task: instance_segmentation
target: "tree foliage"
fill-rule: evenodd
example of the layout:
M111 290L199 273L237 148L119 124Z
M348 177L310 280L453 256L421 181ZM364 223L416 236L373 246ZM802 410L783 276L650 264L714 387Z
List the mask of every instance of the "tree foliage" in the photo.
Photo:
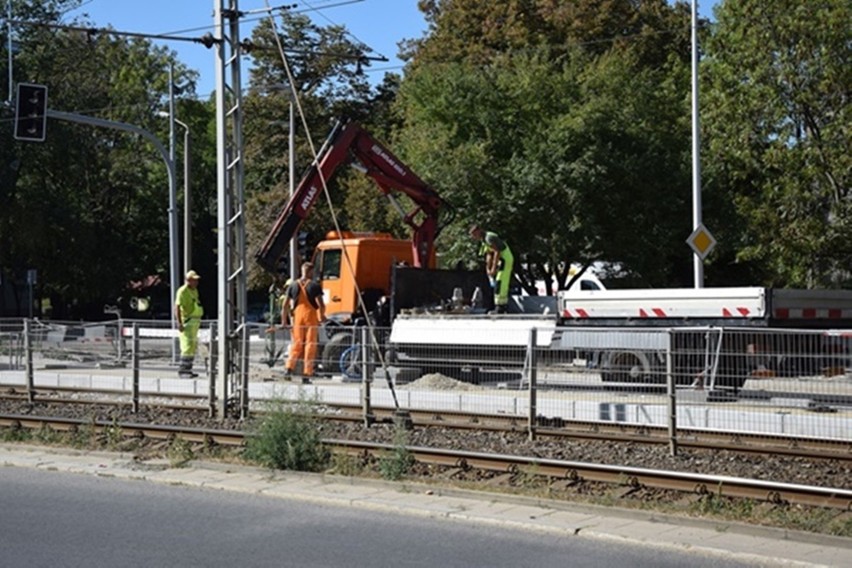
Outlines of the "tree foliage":
M705 67L704 121L707 137L709 172L713 190L734 207L729 211L738 230L731 233L731 261L751 267L748 272L767 284L807 287L849 284L852 258L850 204L850 122L849 92L852 79L849 63L852 50L848 35L852 9L846 0L782 0L770 3L751 0L723 3L717 11L718 23L709 39Z
M4 179L2 199L2 240L0 244L0 263L12 278L19 277L30 267L38 270L42 296L51 297L55 316L100 312L104 303L113 303L128 283L150 274L168 274L168 186L164 161L148 143L124 132L54 119L49 119L45 143L12 142L13 119L3 121L2 163L16 174ZM76 114L91 115L163 133L164 121L155 115L163 107L167 85L167 68L174 55L143 40L119 38L110 34L90 35L39 26L20 26L14 72L16 81L48 85L50 109ZM56 22L64 10L78 3L57 1L15 4L25 17L39 18L42 23ZM179 66L177 76L192 80L192 76Z
M473 244L463 236L470 222L479 222L503 234L522 261L516 264L522 283L531 288L534 280L562 269L559 279L565 284L567 262L612 261L628 268L637 281L657 285L676 280L690 255L682 240L689 234L688 173L684 150L688 145L686 60L677 41L670 41L685 29L684 11L661 2L565 2L504 0L485 4L471 1L421 2L431 27L427 38L410 44L411 70L401 88L400 104L406 120L398 138L416 170L433 181L459 209L461 219L442 249L448 263L473 258Z

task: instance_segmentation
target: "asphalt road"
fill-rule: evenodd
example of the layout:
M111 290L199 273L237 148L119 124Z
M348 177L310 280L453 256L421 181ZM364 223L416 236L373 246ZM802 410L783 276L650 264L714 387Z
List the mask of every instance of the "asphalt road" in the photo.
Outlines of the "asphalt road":
M0 469L0 554L4 567L110 566L137 567L293 566L304 567L513 567L569 566L574 567L728 567L748 565L694 551L677 551L596 538L573 537L512 527L406 515L248 494L7 466Z

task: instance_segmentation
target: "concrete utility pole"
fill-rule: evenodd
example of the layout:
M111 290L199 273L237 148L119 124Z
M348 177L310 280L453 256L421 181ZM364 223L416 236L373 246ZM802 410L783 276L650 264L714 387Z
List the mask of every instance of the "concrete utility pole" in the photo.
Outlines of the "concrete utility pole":
M246 323L247 299L247 281L242 127L241 50L239 35L239 17L238 0L214 0L214 37L218 42L215 49L216 74L217 176L218 283L217 330L216 344L218 359L216 378L217 414L223 420L227 415L233 392L237 397L241 418L248 414L248 339Z
M192 245L191 241L192 233L192 222L191 209L192 205L191 196L191 135L189 125L175 118L175 122L184 128L184 267L186 272L192 269Z

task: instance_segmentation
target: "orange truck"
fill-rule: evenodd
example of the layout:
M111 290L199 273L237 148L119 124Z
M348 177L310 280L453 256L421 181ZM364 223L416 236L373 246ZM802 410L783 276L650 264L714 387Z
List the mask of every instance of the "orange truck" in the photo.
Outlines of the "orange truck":
M327 316L336 316L340 319L349 319L360 310L358 295L359 290L368 309L372 309L381 298L390 294L393 265L402 264L412 265L414 259L410 242L394 238L387 233L357 233L344 231L341 235L334 230L326 235L326 239L317 245L314 256L315 271L322 285Z

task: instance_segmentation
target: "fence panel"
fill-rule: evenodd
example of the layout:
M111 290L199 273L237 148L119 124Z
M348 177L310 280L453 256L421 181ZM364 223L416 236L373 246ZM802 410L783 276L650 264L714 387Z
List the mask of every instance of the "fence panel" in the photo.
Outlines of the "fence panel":
M366 351L361 329L331 325L321 326L315 378L311 385L284 382L284 367L291 336L288 331L250 323L246 336L250 385L244 395L252 401L272 398L297 399L306 393L321 402L375 409L402 409L483 422L493 417L516 419L520 429L532 418L528 428L559 428L568 422L629 428L668 427L673 403L679 435L701 432L828 440L844 443L852 442L852 331L698 327L656 328L611 328L557 327L554 320L486 318L462 328L437 318L424 324L411 322L401 333L395 328L374 328ZM213 322L203 322L195 364L200 376L192 381L178 378L174 349L176 334L167 321L51 322L29 321L34 388L82 388L131 397L134 374L138 376L139 396L212 397ZM27 386L22 319L0 326L0 385ZM138 372L132 368L131 329L135 323L139 335ZM371 357L370 393L363 392L363 354ZM675 387L671 397L666 392L669 377ZM536 381L531 392L532 362ZM535 341L530 344L530 331L535 329Z
M678 422L681 428L772 436L817 438L825 440L849 441L852 437L852 375L850 371L850 334L846 331L734 328L716 328L690 331L674 330L674 362L679 384L691 384L691 388L680 390L678 396Z

